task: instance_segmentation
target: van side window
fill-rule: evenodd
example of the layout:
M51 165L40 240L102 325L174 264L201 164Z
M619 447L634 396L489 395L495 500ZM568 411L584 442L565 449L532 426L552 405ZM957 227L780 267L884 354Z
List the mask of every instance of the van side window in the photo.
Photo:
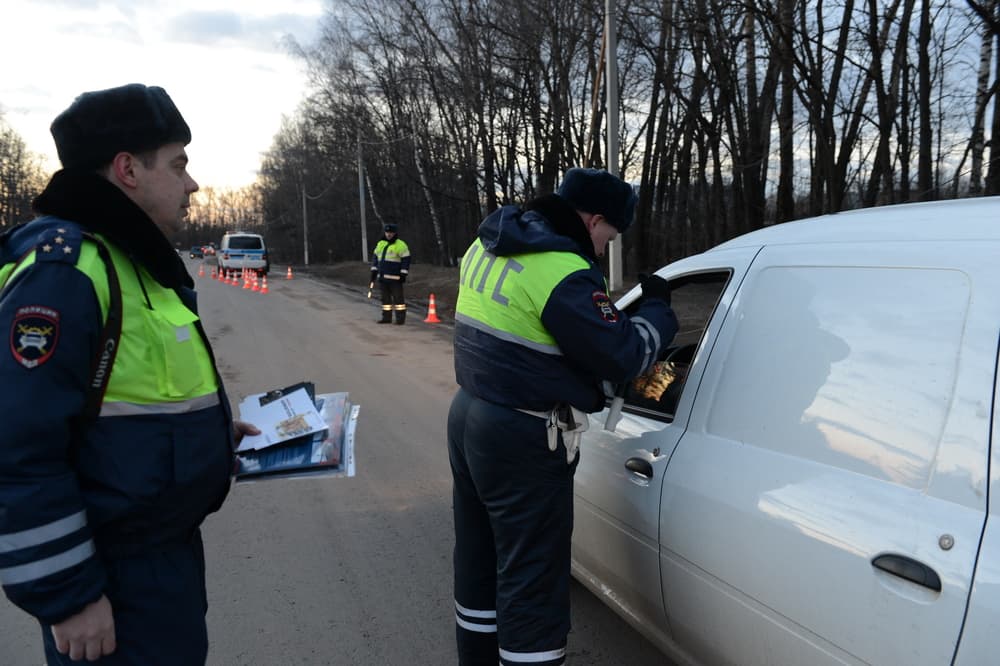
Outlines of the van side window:
M624 411L668 421L672 420L685 385L689 367L703 339L704 333L715 311L720 298L731 276L729 271L683 275L670 281L671 291L671 303L679 323L678 333L666 351L664 358L654 366L651 372L632 381L626 389Z
M705 426L709 434L917 489L926 487L952 402L971 290L968 276L959 271L899 267L778 266L767 268L744 284L738 312L730 312L712 360L725 371L712 396Z

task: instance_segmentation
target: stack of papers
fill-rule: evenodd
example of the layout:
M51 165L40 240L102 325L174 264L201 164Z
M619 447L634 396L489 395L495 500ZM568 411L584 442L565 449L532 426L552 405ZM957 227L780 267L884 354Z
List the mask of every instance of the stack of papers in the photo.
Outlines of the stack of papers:
M269 401L267 393L250 395L239 404L240 420L253 424L261 430L261 435L245 436L237 449L240 452L262 449L306 435L322 431L327 428L307 390L303 387L286 394L282 394Z
M237 450L237 470L235 476L237 482L276 478L319 476L354 476L354 437L360 405L352 405L347 392L313 395L312 384L306 383L249 396L239 404L240 419L256 426L261 430L261 435L245 436Z

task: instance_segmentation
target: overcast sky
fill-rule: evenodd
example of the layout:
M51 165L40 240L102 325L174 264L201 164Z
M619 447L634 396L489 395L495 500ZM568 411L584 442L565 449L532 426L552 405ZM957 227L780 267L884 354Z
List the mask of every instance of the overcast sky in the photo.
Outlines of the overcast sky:
M27 142L29 150L44 156L47 170L60 168L48 128L53 118L80 93L135 82L165 87L192 129L189 172L203 186L240 187L254 182L262 152L268 149L284 115L290 117L305 94L304 65L288 53L280 42L288 34L304 46L315 41L326 0L0 0L0 108L7 123Z

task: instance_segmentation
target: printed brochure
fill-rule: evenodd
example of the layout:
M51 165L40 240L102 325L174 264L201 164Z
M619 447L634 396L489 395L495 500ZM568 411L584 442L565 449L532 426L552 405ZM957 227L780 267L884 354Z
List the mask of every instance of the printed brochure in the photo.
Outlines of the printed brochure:
M351 477L355 476L354 438L360 406L350 403L348 392L316 394L313 405L324 429L248 450L242 446L238 448L235 482L245 482L276 478L293 478L324 476L342 476ZM240 419L257 425L248 414L256 413L253 405L260 406L260 401L280 402L285 396L275 397L274 391L249 397L240 404Z

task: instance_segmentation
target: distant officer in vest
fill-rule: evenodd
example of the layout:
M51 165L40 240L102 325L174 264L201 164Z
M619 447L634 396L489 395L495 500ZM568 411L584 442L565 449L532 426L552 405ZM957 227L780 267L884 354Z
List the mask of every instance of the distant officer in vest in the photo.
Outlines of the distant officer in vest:
M384 235L375 248L371 268L371 282L379 282L382 304L382 316L376 323L383 324L391 323L395 315L395 324L404 325L406 316L406 306L403 286L408 276L410 264L410 252L407 244L397 236L398 227L395 223L384 224Z
M40 621L48 666L86 660L101 664L155 665L204 664L207 653L205 563L199 527L206 515L220 508L229 488L235 442L257 428L234 420L196 306L192 280L167 237L180 229L197 185L187 171L189 127L163 88L133 84L80 95L50 126L62 165L33 204L39 217L0 236L0 327L9 341L0 352L0 400L4 414L0 442L0 582L8 599Z
M452 474L455 535L454 585L459 663L463 665L554 666L564 663L570 622L570 553L573 518L573 484L580 435L587 427L587 414L601 410L606 402L601 382L624 383L650 369L678 331L666 281L656 276L643 279L641 303L629 314L619 311L611 301L598 261L609 242L632 224L636 197L630 185L606 171L576 168L568 170L557 193L540 197L522 208L508 205L487 216L462 261L453 353L459 390L451 403L447 429Z

